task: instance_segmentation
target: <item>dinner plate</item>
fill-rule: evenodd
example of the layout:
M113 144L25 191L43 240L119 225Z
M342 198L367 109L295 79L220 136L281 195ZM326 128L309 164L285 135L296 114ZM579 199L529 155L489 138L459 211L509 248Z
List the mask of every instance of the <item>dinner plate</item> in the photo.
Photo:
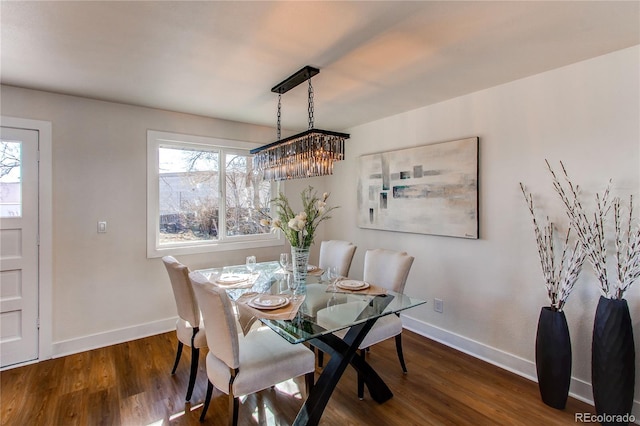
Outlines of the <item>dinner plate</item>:
M309 272L314 271L318 269L318 267L314 265L307 265L307 272ZM287 269L287 271L291 272L293 271L293 267L292 266L288 266Z
M351 280L347 279L345 280L341 280L337 282L336 281L336 286L343 289L350 290L362 290L367 288L370 286L369 283L363 281Z
M289 299L283 296L273 295L268 294L264 294L255 297L248 302L248 305L258 309L276 309L285 306L289 303Z
M219 277L216 281L217 283L229 285L231 284L235 284L247 281L248 277L249 276L243 275L226 274Z

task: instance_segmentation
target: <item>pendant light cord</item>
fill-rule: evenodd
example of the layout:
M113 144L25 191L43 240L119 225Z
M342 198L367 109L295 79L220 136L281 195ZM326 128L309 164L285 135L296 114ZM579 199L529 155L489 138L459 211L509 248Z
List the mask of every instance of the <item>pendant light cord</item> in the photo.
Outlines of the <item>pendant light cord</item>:
M278 97L277 117L277 141L281 141L281 94L279 94Z
M311 81L311 77L308 80L308 118L309 116L308 123L308 128L309 130L313 129L314 125L314 93Z

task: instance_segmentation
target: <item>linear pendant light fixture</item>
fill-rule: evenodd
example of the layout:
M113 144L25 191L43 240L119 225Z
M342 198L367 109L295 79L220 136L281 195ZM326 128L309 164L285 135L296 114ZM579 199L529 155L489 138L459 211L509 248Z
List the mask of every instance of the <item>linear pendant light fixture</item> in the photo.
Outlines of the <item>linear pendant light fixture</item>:
M319 69L310 66L306 66L300 70L272 88L271 92L278 93L277 133L277 141L249 151L254 155L254 168L259 172L263 172L263 180L284 180L329 175L333 174L333 163L344 159L344 141L349 138L349 134L318 129L314 128L314 117L313 88L311 82L311 78L319 73ZM302 83L306 80L308 81L308 109L309 117L308 130L290 137L281 140L281 95Z

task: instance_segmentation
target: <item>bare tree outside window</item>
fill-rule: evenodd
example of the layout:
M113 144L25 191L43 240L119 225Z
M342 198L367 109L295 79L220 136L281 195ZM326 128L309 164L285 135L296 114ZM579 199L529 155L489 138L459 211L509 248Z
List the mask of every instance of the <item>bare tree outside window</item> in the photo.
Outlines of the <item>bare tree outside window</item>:
M210 241L218 240L223 232L226 237L268 233L269 229L260 225L256 211L268 209L271 185L258 177L253 171L251 155L224 153L219 150L167 147L159 147L160 193L160 244L170 244L179 242ZM221 205L225 205L224 222L220 221ZM220 181L222 175L226 177L222 185ZM219 170L222 164L224 174Z
M264 214L269 214L271 197L275 195L280 185L276 182L263 180L263 176L254 169L253 157L249 150L257 144L244 141L147 130L147 257L152 258L160 256L216 252L222 251L277 246L283 244L280 234L271 232L270 227L259 224Z
M260 217L257 212L268 208L271 187L269 183L262 180L253 170L253 160L251 156L234 154L227 154L225 159L226 167L226 219L228 236L239 235L250 235L270 232L269 228L260 225Z
M21 161L20 142L10 142L2 141L0 144L0 178L4 178L20 167ZM18 180L19 178L19 171L18 173Z
M21 142L0 141L0 217L18 217L22 215L21 190Z

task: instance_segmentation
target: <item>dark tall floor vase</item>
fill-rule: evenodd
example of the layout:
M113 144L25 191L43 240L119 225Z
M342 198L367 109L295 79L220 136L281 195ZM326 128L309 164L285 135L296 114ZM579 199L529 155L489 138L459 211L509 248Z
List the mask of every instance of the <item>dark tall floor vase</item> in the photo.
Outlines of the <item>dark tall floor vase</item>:
M596 414L605 416L603 420L614 420L601 422L603 425L616 424L628 424L628 422L618 420L631 414L634 392L635 368L635 351L632 324L627 301L623 299L609 299L601 296L596 311L594 323L592 346L592 385Z
M572 359L571 344L568 326L564 312L553 310L549 307L543 307L540 314L536 338L536 367L541 398L545 404L557 409L564 409L567 401L571 377Z

